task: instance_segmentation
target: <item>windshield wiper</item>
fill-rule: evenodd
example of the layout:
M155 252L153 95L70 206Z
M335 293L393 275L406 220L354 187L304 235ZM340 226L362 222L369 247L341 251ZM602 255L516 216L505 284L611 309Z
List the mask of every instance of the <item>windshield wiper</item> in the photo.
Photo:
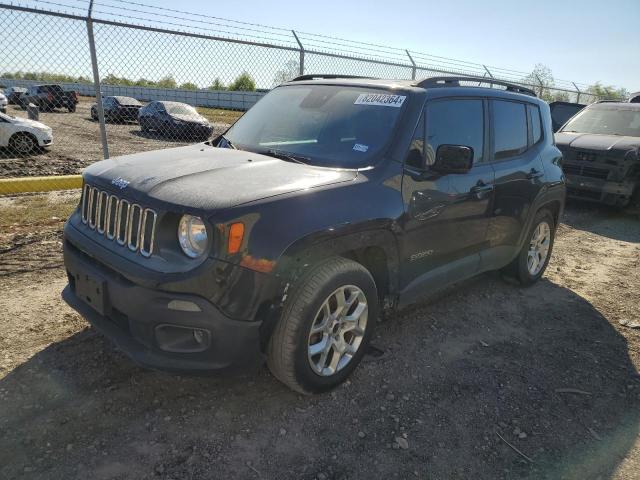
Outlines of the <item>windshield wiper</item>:
M228 148L233 149L237 149L237 148L223 133L222 135L221 133L220 138L225 141L227 149Z
M269 149L264 152L264 154L277 158L302 164L307 164L311 159L307 157L284 151L273 149Z

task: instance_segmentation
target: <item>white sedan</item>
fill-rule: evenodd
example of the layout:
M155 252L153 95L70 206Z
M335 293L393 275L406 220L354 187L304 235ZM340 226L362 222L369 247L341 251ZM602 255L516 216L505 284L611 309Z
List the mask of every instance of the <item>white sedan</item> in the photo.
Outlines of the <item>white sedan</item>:
M9 147L11 153L19 155L26 155L32 152L38 147L48 147L53 143L52 129L42 123L24 118L14 117L0 112L0 147Z
M4 113L6 110L8 104L8 100L7 98L1 90L0 92L0 112Z

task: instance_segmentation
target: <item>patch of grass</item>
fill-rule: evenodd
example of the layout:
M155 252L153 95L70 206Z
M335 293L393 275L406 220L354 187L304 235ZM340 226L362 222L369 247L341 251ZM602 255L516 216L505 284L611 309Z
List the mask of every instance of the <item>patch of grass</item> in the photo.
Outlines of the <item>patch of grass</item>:
M16 225L48 225L65 221L77 206L79 201L80 191L76 192L63 194L58 192L53 192L49 194L36 195L32 195L1 199L0 204L0 229L5 229L5 227Z
M203 107L197 107L197 111L211 122L232 124L245 113L242 111L238 111L215 108Z

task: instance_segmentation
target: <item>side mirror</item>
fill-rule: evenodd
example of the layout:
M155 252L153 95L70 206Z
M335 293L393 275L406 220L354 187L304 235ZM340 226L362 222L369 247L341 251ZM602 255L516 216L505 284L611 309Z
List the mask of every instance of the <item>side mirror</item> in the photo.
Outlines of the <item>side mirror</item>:
M441 144L436 151L436 157L432 169L440 173L466 173L472 168L474 155L473 148L462 145L457 145Z

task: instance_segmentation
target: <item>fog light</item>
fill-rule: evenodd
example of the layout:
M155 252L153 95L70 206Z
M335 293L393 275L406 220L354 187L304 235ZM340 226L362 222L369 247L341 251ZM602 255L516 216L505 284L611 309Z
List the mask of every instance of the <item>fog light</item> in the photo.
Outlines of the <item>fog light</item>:
M196 343L201 344L205 342L206 337L205 333L201 330L196 329L194 330L193 331L193 337Z
M205 329L165 324L156 326L155 331L156 340L159 348L167 352L188 353L194 353L203 351L210 347L211 336L209 331Z

